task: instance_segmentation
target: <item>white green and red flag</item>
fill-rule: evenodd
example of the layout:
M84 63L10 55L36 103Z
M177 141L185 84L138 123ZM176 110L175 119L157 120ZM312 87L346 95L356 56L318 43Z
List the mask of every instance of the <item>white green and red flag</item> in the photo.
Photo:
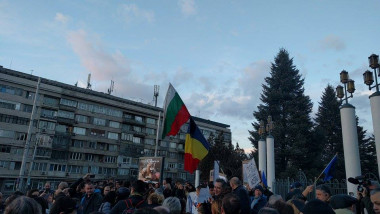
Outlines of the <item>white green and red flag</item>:
M190 116L190 115L187 109L179 95L172 85L169 82L169 87L166 96L164 106L164 122L162 136L162 140L166 136L175 136L178 132L183 124L187 122L189 120Z

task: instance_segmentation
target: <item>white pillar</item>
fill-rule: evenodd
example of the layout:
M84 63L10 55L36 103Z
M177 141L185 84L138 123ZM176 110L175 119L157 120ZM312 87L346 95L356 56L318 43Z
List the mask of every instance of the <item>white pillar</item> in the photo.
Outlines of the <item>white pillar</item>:
M197 169L195 172L195 187L198 187L199 186L200 178L200 170Z
M379 177L380 175L380 131L380 92L375 92L369 97L370 101L372 117L373 125L373 130L375 138L376 152L378 158L377 158L379 173Z
M259 160L259 170L261 173L261 175L263 171L267 174L266 166L266 162L267 156L266 158L267 153L266 148L266 142L265 140L261 138L258 142Z
M343 140L344 154L345 164L346 178L359 176L361 175L360 158L359 153L358 140L356 120L355 111L355 107L349 104L344 104L340 109L341 118L342 132ZM357 189L357 185L347 182L347 193L353 192L356 196Z
M274 139L272 135L268 135L266 139L267 149L267 178L268 188L269 186L272 192L273 190L273 183L275 180L275 165L274 146Z

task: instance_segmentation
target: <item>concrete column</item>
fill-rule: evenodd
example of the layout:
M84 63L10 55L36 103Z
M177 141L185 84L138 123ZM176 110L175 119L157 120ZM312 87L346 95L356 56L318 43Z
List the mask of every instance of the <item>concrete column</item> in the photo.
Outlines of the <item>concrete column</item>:
M370 101L372 117L373 125L373 130L375 138L376 152L378 158L377 158L379 173L379 177L380 175L380 92L375 92L369 97Z
M261 138L258 142L259 162L259 170L261 173L262 174L263 170L267 175L266 164L267 155L266 146L266 142L265 140Z
M267 149L267 178L268 186L273 192L273 183L275 180L275 165L274 146L274 139L272 135L268 135L266 139Z
M197 169L195 172L195 187L198 187L199 186L200 178L200 170Z
M341 118L342 132L343 140L344 154L345 162L346 180L350 177L355 177L361 175L360 158L359 153L358 140L356 120L355 111L355 107L349 104L344 104L340 109ZM347 182L347 193L353 192L356 196L357 189L357 185Z

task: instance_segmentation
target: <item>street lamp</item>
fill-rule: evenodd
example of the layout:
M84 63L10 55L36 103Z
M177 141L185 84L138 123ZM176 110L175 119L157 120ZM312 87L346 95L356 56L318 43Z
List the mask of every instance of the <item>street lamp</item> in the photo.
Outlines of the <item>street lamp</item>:
M377 78L377 70L379 69L379 65L378 60L379 62L379 56L375 54L372 54L372 55L368 57L369 61L369 67L370 67L374 70L375 74L375 76L374 77L372 72L368 70L363 73L363 75L364 83L369 86L369 90L376 87L376 92L379 92L379 86ZM374 81L375 78L375 85L371 87ZM380 76L380 71L379 74Z
M267 153L267 179L268 187L272 188L273 190L273 182L275 182L275 162L274 143L274 138L271 134L271 133L273 129L273 124L272 117L270 116L268 116L267 121L266 130L268 134L266 139Z
M345 100L347 105L348 103L348 99L353 97L353 94L356 89L355 88L355 81L351 79L349 79L349 76L347 71L343 70L340 74L340 80L342 84L343 82L344 88L340 85L339 84L336 88L337 97L341 99L339 100ZM351 95L349 97L347 94L348 91Z
M363 73L364 83L369 86L369 90L376 88L375 92L369 96L370 101L372 118L374 135L375 137L376 153L379 158L380 152L380 100L380 96L378 79L378 75L380 75L379 64L379 56L375 54L372 54L372 55L368 57L369 65L374 71L375 75L370 71L368 70ZM380 158L377 159L379 170L380 168ZM374 82L375 82L375 86L371 86ZM379 172L380 174L380 169Z
M358 145L357 125L356 122L355 107L348 103L348 99L353 97L353 95L355 88L354 80L350 79L347 71L344 70L340 72L340 82L343 83L344 87L339 84L336 88L336 93L337 97L341 100L345 100L345 102L340 108L341 123L342 129L343 143L344 155L346 174L346 178L353 177L361 174L360 161ZM355 194L357 192L354 184L347 182L347 192ZM351 95L349 97L347 94L348 91Z

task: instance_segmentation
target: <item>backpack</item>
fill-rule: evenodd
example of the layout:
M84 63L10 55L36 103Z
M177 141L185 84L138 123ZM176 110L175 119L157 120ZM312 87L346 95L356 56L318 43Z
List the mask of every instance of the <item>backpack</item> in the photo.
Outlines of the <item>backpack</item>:
M141 204L144 203L145 200L142 200L135 205L137 206L133 206L132 200L131 199L128 199L124 200L124 201L126 205L126 209L121 213L124 214L133 214L136 209L138 209Z

